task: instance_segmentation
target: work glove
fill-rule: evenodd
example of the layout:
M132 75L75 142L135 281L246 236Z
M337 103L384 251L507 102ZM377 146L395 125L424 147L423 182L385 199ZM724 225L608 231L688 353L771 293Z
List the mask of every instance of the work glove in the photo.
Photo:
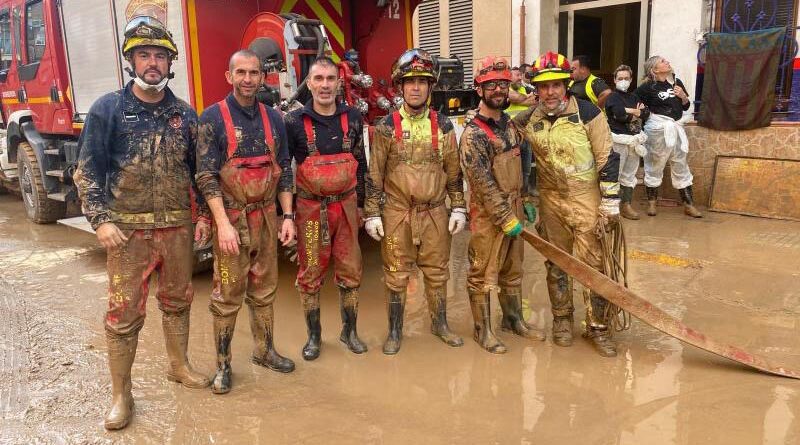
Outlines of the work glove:
M448 229L451 235L454 235L462 231L465 227L467 222L466 213L466 209L458 207L453 209L452 210L449 221Z
M599 210L601 218L605 220L607 228L612 229L619 221L619 211L620 199L615 197L613 198L605 197L601 199Z
M524 202L523 207L525 214L527 222L533 224L536 220L537 212L536 208L532 202Z
M510 237L516 237L520 235L523 229L521 222L515 217L502 227L503 232Z
M365 229L370 236L377 241L381 241L384 235L384 231L381 217L371 217L366 219L364 225Z

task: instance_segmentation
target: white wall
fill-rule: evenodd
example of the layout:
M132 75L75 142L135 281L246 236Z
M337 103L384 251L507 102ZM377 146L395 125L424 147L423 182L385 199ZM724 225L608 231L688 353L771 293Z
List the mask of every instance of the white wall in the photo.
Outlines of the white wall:
M671 63L676 74L684 83L688 90L690 98L694 98L697 67L697 52L699 47L696 38L703 28L702 17L702 2L698 0L652 0L652 11L650 25L650 48L648 56L658 55L667 58Z

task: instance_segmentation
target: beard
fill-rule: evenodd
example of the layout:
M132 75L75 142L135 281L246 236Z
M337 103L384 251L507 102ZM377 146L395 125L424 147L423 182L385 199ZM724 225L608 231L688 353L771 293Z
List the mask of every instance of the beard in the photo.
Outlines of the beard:
M502 110L506 109L510 105L510 101L507 94L505 95L497 94L499 95L491 95L483 101L486 106L491 109L496 110Z

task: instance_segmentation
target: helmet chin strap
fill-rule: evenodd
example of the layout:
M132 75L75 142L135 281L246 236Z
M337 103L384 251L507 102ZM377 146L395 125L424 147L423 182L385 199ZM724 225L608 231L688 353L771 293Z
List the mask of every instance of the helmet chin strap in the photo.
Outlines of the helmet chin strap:
M132 78L133 76L133 80L136 85L143 90L148 92L159 93L165 89L170 79L174 78L174 73L170 71L158 84L153 85L148 83L134 72L133 68L127 67L125 69Z
M552 110L547 110L544 105L544 101L541 101L540 104L541 109L545 112L546 115L551 117L559 115L566 109L568 102L566 95L561 101L556 109Z

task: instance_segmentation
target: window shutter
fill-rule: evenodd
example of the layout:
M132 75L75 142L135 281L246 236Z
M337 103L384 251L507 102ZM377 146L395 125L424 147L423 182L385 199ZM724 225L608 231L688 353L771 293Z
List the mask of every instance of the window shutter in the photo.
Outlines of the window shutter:
M465 85L471 85L473 80L473 34L472 30L473 14L472 0L449 0L449 10L450 57L458 56L464 64L464 77Z
M439 23L440 17L439 4L439 0L423 1L419 6L419 47L428 51L431 55L440 56L440 30Z

